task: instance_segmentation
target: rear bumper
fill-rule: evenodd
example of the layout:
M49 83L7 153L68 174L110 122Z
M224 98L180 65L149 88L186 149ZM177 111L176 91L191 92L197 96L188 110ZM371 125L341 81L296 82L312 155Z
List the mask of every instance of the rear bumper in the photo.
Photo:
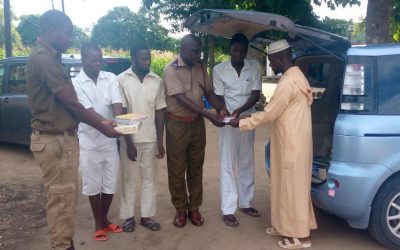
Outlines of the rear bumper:
M333 214L339 217L347 220L351 227L363 229L368 227L371 206L376 193L381 185L393 172L382 165L366 164L357 164L345 162L332 161L328 173L326 182L321 185L313 185L311 192L313 202L316 206ZM329 185L331 179L339 182L339 187L337 188Z

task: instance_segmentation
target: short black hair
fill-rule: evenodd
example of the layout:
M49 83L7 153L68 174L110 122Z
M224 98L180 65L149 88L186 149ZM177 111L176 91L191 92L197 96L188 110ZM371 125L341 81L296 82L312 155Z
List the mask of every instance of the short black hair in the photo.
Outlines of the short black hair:
M89 43L85 43L81 46L80 50L81 56L82 58L87 56L87 55L89 51L90 50L101 51L100 46L99 48L98 44L91 42L87 42Z
M132 45L130 49L130 54L131 58L136 58L139 52L145 50L150 50L150 48L144 43L137 43L133 45Z
M39 19L39 28L40 34L44 34L52 28L59 28L64 26L65 25L71 25L72 27L72 22L70 18L64 13L60 11L56 10L49 10L42 14L42 15Z
M235 43L237 43L245 45L247 47L249 44L249 42L246 36L242 33L237 33L233 36L232 37L230 41L230 46L231 46Z
M181 46L182 47L183 46L189 42L193 41L199 43L197 44L202 44L202 42L200 38L200 37L197 36L191 33L186 35L181 39L180 47Z

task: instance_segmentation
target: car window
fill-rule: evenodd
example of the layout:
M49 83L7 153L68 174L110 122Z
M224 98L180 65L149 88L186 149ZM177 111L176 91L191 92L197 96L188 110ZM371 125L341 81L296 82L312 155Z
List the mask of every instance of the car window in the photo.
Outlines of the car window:
M117 75L128 69L131 66L131 62L128 60L119 61L111 59L112 60L107 60L103 62L103 65L102 70L106 71L111 72Z
M386 115L400 115L400 67L399 63L400 57L399 55L391 55L377 58L378 72L378 113Z
M26 64L24 63L13 63L15 64L10 64L9 72L9 77L8 88L7 86L8 93L15 94L25 94L27 93L25 77Z
M65 64L65 67L67 71L67 75L68 73L71 78L72 78L76 77L79 73L82 67L82 64L80 63L74 63L72 64Z

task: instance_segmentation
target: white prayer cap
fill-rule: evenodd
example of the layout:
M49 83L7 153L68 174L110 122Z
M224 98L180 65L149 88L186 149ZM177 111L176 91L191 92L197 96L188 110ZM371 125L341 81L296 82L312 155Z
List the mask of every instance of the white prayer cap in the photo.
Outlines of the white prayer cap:
M284 39L276 41L275 41L271 43L268 47L268 54L273 54L289 48L290 48L290 46L286 40Z

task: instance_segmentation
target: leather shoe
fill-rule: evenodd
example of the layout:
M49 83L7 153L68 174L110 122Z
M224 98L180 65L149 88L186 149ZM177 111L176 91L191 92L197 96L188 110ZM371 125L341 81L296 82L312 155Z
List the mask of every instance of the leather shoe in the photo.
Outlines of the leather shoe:
M174 225L179 228L184 227L186 224L186 220L187 216L186 211L177 211L177 212L174 219Z
M189 214L188 215L193 225L198 226L199 226L203 225L204 221L204 218L203 217L198 210L192 210L194 211L189 211Z

